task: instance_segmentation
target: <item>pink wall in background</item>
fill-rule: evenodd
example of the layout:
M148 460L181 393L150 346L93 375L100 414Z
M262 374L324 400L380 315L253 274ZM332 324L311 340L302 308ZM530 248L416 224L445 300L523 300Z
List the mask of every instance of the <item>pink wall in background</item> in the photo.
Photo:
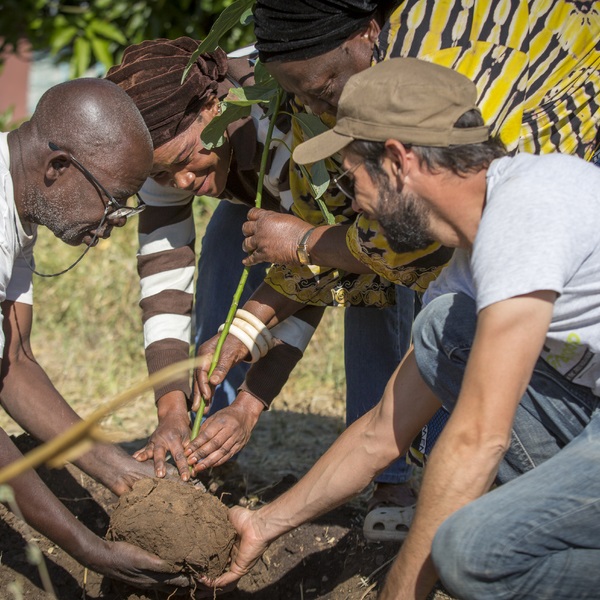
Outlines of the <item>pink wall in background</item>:
M14 106L14 111L12 116L12 120L16 121L30 116L27 109L29 82L29 76L31 60L31 52L26 41L20 44L19 54L10 54L5 58L3 66L0 70L0 112L6 111L9 107Z

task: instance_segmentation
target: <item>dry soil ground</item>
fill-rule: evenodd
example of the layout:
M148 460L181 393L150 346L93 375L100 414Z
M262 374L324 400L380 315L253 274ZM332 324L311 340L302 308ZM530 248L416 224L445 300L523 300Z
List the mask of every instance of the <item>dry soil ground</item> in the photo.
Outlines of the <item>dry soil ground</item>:
M276 541L249 575L242 579L238 590L225 596L229 600L326 600L373 600L399 546L395 543L366 543L361 532L364 503L363 497L304 526ZM336 418L281 411L273 411L264 415L250 444L234 466L212 474L208 485L225 503L246 502L256 505L273 498L292 484L339 432L342 424ZM165 600L169 596L157 592L143 593L122 587L92 572L88 572L56 546L26 527L4 509L0 519L1 560L0 569L0 598L7 599L45 600L50 597L43 590L37 568L29 562L26 544L33 539L43 551L57 597L63 600L97 599L112 600ZM111 509L116 499L112 494L73 467L58 471L41 470L41 474L57 495L80 520L100 535L105 534ZM142 444L143 439L125 445L130 452ZM437 591L435 598L446 598L442 591Z

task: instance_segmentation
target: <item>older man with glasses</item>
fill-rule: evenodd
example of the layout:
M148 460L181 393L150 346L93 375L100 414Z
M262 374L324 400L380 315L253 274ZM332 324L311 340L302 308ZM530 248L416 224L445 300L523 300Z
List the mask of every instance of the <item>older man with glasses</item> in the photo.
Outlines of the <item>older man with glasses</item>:
M59 394L35 359L30 346L32 318L32 273L48 277L57 276L73 268L99 239L108 237L113 226L123 226L128 218L144 210L144 204L128 207L127 202L140 188L152 167L152 147L149 134L138 110L128 96L114 84L103 80L81 79L54 86L42 97L32 118L14 131L0 134L0 290L1 313L0 346L2 352L0 387L2 405L22 428L41 441L49 440L78 422L79 418ZM17 503L26 521L86 567L136 586L185 585L188 579L174 575L169 565L159 558L129 544L108 542L91 532L73 516L43 483L34 471L29 471L10 481ZM151 468L139 463L115 446L99 444L76 461L77 466L119 495L128 490L136 479L152 474ZM86 248L76 262L58 273L45 274L35 271L33 252L38 224L44 226L69 245L85 244ZM0 468L20 458L20 452L5 432L0 429Z

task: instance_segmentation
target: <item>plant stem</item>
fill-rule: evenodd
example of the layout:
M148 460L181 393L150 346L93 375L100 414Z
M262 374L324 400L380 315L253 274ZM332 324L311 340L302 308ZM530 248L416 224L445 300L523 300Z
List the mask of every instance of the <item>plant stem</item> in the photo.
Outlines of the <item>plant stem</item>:
M219 360L221 351L238 307L240 298L249 274L249 267L245 267L243 271L232 301L223 329L218 340L209 370L208 377L210 378ZM260 209L262 202L262 197L263 185L273 131L277 117L279 113L280 106L283 95L283 89L279 86L275 100L276 105L270 119L266 137L262 154L255 201L255 206ZM191 435L191 440L195 439L198 435L205 407L205 399L202 397L194 422Z

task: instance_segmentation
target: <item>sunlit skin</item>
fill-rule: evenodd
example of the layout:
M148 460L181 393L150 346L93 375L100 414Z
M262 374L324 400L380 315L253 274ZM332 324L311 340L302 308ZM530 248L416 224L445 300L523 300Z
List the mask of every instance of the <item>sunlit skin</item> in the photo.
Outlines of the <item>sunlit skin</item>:
M217 197L223 192L227 179L231 157L231 148L227 139L221 147L213 150L207 150L204 146L200 137L202 132L214 116L218 115L218 103L217 98L201 111L199 118L186 130L154 151L154 159L151 177L160 185L173 187L190 192L197 196L202 195Z
M411 196L422 203L427 213L427 235L449 247L458 247L470 249L480 214L476 214L469 219L462 214L460 221L456 219L456 213L464 202L463 196L447 193L440 195L439 188L451 189L459 181L464 193L486 192L486 168L474 174L466 181L449 171L431 172L412 150L407 150L399 141L389 139L385 142L386 152L381 164L394 188L403 190L405 196ZM342 169L351 171L346 176L346 182L353 186L354 196L351 207L357 212L362 213L370 219L379 220L379 187L355 154L347 150L342 150Z
M370 67L373 55L373 45L381 29L373 19L365 29L356 33L336 49L312 58L302 60L285 62L275 61L266 63L267 70L287 92L293 94L316 115L329 114L335 116L341 93L348 79L353 75Z
M103 217L108 200L103 192L75 166L64 152L58 151L49 164L48 168L56 171L71 170L72 176L68 182L62 183L62 187L52 191L55 201L48 201L48 191L34 184L30 184L24 187L21 204L21 221L45 225L57 237L69 245L76 246L81 244L96 245L99 238L109 238L113 227L122 227L127 222L126 218L106 220L101 230L98 229ZM115 173L116 168L110 168L95 164L94 175L119 203L125 205L142 183L127 172ZM97 233L96 241L93 237Z
M364 166L356 157L351 155L353 158L345 158L342 167L347 172L344 177L349 188L353 190L352 208L355 212L364 214L368 219L372 220L376 219L377 213L376 213L378 202L378 190L372 179Z
M85 212L88 212L90 216L84 215L81 217L92 219L91 226L87 226L83 233L83 237L78 242L76 237L70 242L61 237L62 240L73 245L83 244L90 245L97 233L97 238L94 242L95 246L99 239L108 239L114 227L123 227L128 220L124 217L117 219L106 219L100 231L98 228L104 214L108 200L100 189L96 189L96 194L100 202L92 201L87 202L85 206L90 209ZM116 189L112 184L112 178L109 173L104 173L98 170L98 175L99 179L106 188L120 204L126 205L129 197L133 195L132 191L139 188L139 181L131 181L131 189L127 181L127 189L120 188ZM95 188L94 184L88 180L87 185ZM84 189L80 185L79 189L81 193ZM92 209L95 217L91 217ZM86 179L82 172L81 176ZM121 177L120 181L124 181Z

